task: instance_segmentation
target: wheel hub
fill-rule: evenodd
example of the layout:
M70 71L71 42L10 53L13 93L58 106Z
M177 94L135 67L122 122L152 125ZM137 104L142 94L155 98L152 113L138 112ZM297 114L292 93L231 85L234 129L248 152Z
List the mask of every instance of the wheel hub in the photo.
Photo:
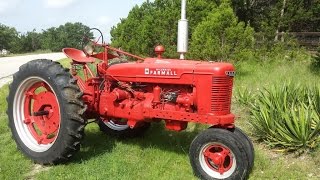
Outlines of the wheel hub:
M208 167L214 171L219 172L221 175L226 172L232 167L233 163L233 158L231 153L229 149L220 145L212 145L204 149L203 155L206 163Z
M27 125L30 132L34 139L40 144L48 144L53 142L56 138L59 128L60 123L60 119L59 106L55 95L51 89L46 83L42 82L37 82L29 88L25 94L24 110L24 114L25 118L24 123Z

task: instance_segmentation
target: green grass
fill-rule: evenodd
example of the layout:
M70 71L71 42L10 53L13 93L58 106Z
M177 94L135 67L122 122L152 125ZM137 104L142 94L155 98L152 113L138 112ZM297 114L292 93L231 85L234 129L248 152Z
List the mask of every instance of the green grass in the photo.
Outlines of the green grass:
M98 130L97 126L93 124L86 130L86 138L81 150L71 162L65 165L54 166L49 171L38 174L40 179L56 178L61 179L73 179L79 177L87 177L90 179L101 179L105 178L120 179L172 179L173 176L176 179L195 179L192 174L187 156L189 144L195 135L194 132L175 133L164 130L162 124L154 124L144 138L140 138L128 140L118 140L113 138L107 137Z
M8 93L8 86L6 85L0 89L0 179L10 179L13 177L17 179L23 179L25 175L26 174L31 171L32 166L32 162L28 159L23 156L17 149L15 143L11 137L11 132L9 131L8 124L8 120L6 112L7 106L6 98Z
M64 58L60 60L59 61L59 62L62 66L70 68L70 66L71 60L68 58Z
M261 62L244 62L236 66L237 70L237 73L234 84L234 88L233 111L238 117L236 124L246 131L250 135L252 135L252 128L250 125L250 116L248 110L248 108L236 102L237 91L247 90L251 93L243 95L246 98L251 98L246 96L252 96L264 87L267 88L273 85L281 85L285 83L289 83L298 84L306 86L320 86L319 77L320 79L320 73L311 68L311 57L306 55L299 61L282 61L284 60ZM271 149L260 144L264 143L255 141L256 154L254 171L250 174L250 179L319 179L320 177L319 173L317 173L320 169L320 146L314 151L297 157L296 154L285 154L277 151L277 149ZM256 138L252 137L250 138L254 139Z
M32 178L37 179L139 179L196 179L193 175L189 161L188 154L189 145L194 137L205 128L205 126L194 124L190 124L187 130L179 133L165 130L163 123L154 123L143 138L138 138L125 140L121 140L109 137L100 132L96 124L91 124L87 126L85 131L86 135L80 151L66 164L62 165L50 166L47 170L36 173ZM251 180L262 179L318 179L320 169L320 150L296 157L292 154L287 155L268 148L259 142L254 142L256 155L254 168L250 176ZM308 68L308 62L273 63L271 64L251 62L238 67L238 72L235 82L235 89L246 87L255 91L263 85L277 83L281 83L288 80L301 83L317 83L318 76L310 72ZM6 86L0 89L0 179L21 179L30 178L29 172L34 169L34 164L27 158L22 155L16 148L7 125L6 106L5 98L8 93L8 87ZM248 125L249 116L246 109L235 102L232 109L239 117L236 124L250 134L250 128ZM68 64L67 60L63 60L63 64Z

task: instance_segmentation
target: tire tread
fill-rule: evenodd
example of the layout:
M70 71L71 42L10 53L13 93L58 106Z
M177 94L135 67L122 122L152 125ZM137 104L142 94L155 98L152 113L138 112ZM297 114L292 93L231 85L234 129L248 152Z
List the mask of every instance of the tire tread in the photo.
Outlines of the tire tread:
M37 163L45 165L63 163L69 160L80 148L81 141L84 135L84 129L86 122L83 115L86 110L86 108L82 100L82 93L67 68L63 68L59 62L54 62L51 60L43 59L39 59L28 62L20 67L18 72L13 75L13 81L9 88L9 96L7 97L8 107L7 112L9 119L9 125L12 131L12 135L17 143L17 147L27 156ZM40 78L46 78L47 75L51 79L53 83L49 83L55 91L57 95L58 101L60 104L60 108L64 107L64 109L60 111L61 120L60 129L63 122L66 133L59 133L56 141L50 149L45 152L47 156L34 152L28 149L19 138L14 129L13 117L10 113L12 109L13 102L15 91L12 86L18 86L20 82L34 72L38 73ZM56 83L57 78L58 80L64 83ZM62 128L58 132L64 131Z

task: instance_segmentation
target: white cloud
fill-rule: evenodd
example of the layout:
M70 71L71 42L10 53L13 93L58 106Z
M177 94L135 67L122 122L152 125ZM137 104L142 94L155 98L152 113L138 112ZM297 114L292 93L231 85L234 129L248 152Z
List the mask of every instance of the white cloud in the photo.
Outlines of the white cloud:
M91 20L87 22L83 22L86 24L90 27L93 28L97 28L102 31L104 38L105 42L110 42L110 37L109 32L113 23L114 19L111 18L111 17L103 15L97 16L93 21ZM94 34L97 38L97 36L101 34L99 34L96 31Z
M50 8L64 8L70 5L76 1L77 0L45 0L45 7Z
M0 0L0 14L4 13L18 5L19 0L10 0L12 1L4 0Z
M111 21L112 21L110 17L106 16L101 16L97 18L96 21L99 26L109 25L107 24L111 23Z

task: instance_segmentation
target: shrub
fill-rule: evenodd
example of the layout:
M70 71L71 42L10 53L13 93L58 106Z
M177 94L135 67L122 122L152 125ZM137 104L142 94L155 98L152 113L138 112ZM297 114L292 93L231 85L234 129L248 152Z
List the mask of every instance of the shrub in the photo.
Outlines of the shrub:
M193 58L197 59L210 60L218 60L231 58L230 55L235 54L242 53L242 57L248 54L247 49L252 49L254 44L254 30L250 26L246 26L244 22L239 22L230 5L228 1L223 1L220 6L209 14L207 18L200 23L195 29L192 35L190 47L190 54Z
M251 93L253 92L247 89L248 88L244 88L242 89L237 89L235 95L235 97L236 101L242 105L248 105L254 101L254 97L255 98L253 93Z
M316 148L320 143L320 91L319 87L305 87L298 85L287 84L280 86L273 86L268 89L265 88L256 95L254 103L251 104L251 109L250 111L253 117L251 123L255 130L256 136L261 140L267 142L269 146L283 148L289 151L294 150L303 150Z

